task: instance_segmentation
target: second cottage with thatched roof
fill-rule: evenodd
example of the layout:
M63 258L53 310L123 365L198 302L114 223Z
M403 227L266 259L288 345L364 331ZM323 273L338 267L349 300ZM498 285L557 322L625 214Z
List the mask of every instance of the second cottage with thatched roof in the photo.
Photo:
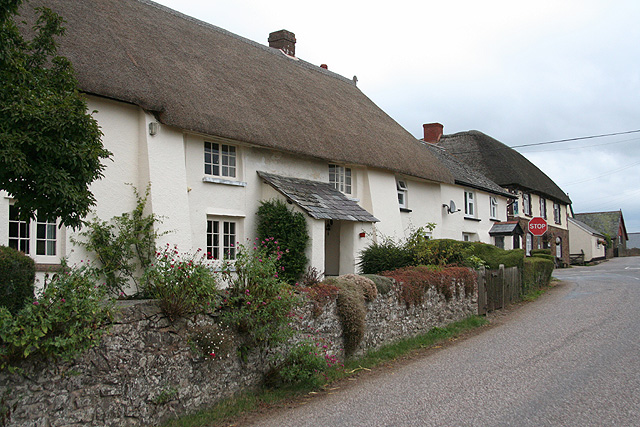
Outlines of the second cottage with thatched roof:
M216 256L234 256L234 244L254 237L256 211L261 201L280 197L306 216L311 239L308 254L312 266L331 275L355 272L358 252L381 235L401 238L408 228L443 222L441 185L456 186L452 173L435 155L357 89L356 82L295 57L295 35L283 30L271 34L267 47L147 0L32 0L20 10L29 27L34 20L33 7L46 5L65 19L66 34L59 39L59 53L72 61L80 87L104 134L103 143L113 154L102 179L90 187L97 199L95 214L103 220L133 210L137 201L128 183L142 190L151 183L148 207L164 220L161 228L172 231L158 242L176 244L180 250L204 249ZM38 264L57 264L62 255L74 262L89 256L71 243L73 231L62 229L49 243L53 251L31 254ZM437 226L433 237L462 238L462 230ZM496 220L506 217L507 196L497 191ZM10 198L1 198L0 223L10 223ZM0 227L0 241L12 241L6 227Z
M510 221L516 221L525 232L523 245L528 255L532 249L550 248L560 265L569 265L569 245L567 215L571 200L551 179L522 155L506 145L479 131L470 131L447 135L442 135L442 124L432 124L439 132L430 132L425 128L425 135L434 142L443 147L452 155L470 166L501 186L517 198L509 206L508 215ZM548 230L542 237L536 237L527 232L529 221L534 217L541 217L548 222Z

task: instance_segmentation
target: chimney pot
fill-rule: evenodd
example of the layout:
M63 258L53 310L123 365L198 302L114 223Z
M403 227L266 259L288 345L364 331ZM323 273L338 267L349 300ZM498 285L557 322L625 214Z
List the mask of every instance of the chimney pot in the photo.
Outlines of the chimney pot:
M286 54L290 56L295 56L295 45L296 41L295 34L289 31L283 29L283 30L276 31L269 34L268 40L270 48L280 49Z
M438 143L443 134L443 125L439 123L429 123L427 124L423 124L424 136L423 141L431 143Z
M328 67L327 64L321 64L320 67L324 69L327 69L328 71Z

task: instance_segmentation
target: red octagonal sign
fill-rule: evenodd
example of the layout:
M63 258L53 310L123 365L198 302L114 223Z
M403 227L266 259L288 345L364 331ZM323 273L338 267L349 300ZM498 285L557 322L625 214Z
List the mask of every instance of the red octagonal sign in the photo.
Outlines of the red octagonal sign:
M543 218L539 217L535 217L529 221L528 227L530 232L532 234L536 236L542 236L547 230L547 223Z

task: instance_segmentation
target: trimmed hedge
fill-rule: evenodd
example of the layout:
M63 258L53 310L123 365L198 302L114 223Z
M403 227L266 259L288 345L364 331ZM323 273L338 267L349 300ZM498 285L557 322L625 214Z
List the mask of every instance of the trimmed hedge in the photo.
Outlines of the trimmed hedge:
M27 303L32 301L34 297L35 264L32 258L12 248L4 246L0 246L0 306L6 307L12 314L16 314Z
M548 285L550 282L554 265L553 261L539 257L529 257L524 260L523 277L523 287L525 292L533 288L539 288Z

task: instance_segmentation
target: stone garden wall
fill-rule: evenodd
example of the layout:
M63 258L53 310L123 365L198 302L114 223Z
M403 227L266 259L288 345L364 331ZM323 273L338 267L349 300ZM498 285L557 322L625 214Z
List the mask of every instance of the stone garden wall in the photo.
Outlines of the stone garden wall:
M0 372L0 408L9 409L9 426L107 426L154 425L178 415L193 412L240 391L260 384L265 368L257 355L241 360L232 349L213 358L203 356L194 346L192 337L195 329L214 331L218 328L215 317L201 316L195 322L183 320L171 324L152 300L122 306L118 317L99 345L78 358L72 363L25 365L23 375ZM421 306L407 308L404 302L399 302L396 288L367 304L365 336L357 353L441 326L474 314L477 308L475 296L458 296L449 301L432 288ZM340 352L342 332L335 301L326 305L321 313L313 314L313 303L308 303L295 318L303 334L320 336L333 344L336 351Z

